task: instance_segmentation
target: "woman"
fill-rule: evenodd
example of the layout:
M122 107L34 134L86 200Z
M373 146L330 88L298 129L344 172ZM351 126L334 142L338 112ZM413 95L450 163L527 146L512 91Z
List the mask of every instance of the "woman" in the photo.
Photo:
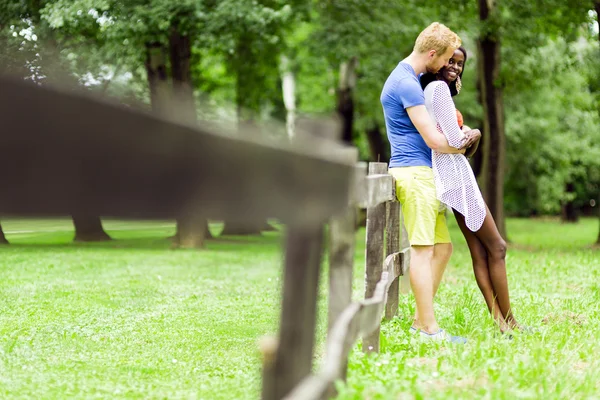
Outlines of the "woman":
M472 170L464 154L442 154L434 151L432 156L437 195L441 203L452 208L457 222L467 242L471 254L476 281L483 295L490 312L502 332L521 328L513 316L510 304L505 262L506 244L499 233L493 217L483 199ZM467 127L459 127L459 121L462 126L462 116L455 107L451 97L459 93L461 86L461 78L467 57L466 49L460 47L455 52L449 63L436 74L427 73L420 76L421 84L424 89L426 106L439 131L446 136L451 146L460 148L467 135L480 135L479 130L471 130ZM470 157L477 148L479 140L468 149L465 154Z

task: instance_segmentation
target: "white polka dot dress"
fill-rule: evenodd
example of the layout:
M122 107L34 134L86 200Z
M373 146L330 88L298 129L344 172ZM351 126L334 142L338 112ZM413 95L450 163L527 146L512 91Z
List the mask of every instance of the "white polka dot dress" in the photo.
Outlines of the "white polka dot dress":
M449 154L432 151L432 164L435 180L437 198L444 204L461 213L465 218L467 227L474 232L480 229L484 221L487 212L485 204L471 167L466 157L462 154ZM464 134L458 126L456 110L447 84L442 81L434 81L425 87L425 105L439 132L445 135L450 146L460 149Z

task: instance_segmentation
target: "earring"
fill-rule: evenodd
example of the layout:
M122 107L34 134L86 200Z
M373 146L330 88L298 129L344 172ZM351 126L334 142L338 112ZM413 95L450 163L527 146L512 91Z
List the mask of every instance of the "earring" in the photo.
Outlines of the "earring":
M460 93L461 87L462 89L462 84L460 76L458 76L456 80L456 88L457 94Z

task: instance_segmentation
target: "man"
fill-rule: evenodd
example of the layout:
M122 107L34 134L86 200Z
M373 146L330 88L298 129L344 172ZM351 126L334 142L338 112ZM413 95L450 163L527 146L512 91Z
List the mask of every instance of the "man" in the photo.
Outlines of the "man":
M433 300L452 252L452 246L444 212L436 196L431 150L444 153L463 153L475 140L469 134L461 150L450 146L445 136L437 131L424 105L424 95L418 77L421 73L430 72L435 73L448 63L454 52L461 44L461 38L444 25L434 22L419 34L412 53L398 64L386 81L380 98L383 108L388 138L392 153L389 172L395 177L397 198L401 202L405 225L411 247L410 281L416 302L416 313L411 332L428 339L465 343L466 339L450 335L437 324L433 308Z

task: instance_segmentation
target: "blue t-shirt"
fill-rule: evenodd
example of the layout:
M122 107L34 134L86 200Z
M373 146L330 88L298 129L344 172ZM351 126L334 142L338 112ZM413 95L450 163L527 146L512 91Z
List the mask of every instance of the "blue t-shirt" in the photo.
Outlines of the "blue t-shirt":
M383 109L388 139L391 146L391 157L389 167L432 166L431 150L427 145L410 119L406 109L413 106L424 105L424 93L414 69L408 63L400 62L385 82L380 99Z

